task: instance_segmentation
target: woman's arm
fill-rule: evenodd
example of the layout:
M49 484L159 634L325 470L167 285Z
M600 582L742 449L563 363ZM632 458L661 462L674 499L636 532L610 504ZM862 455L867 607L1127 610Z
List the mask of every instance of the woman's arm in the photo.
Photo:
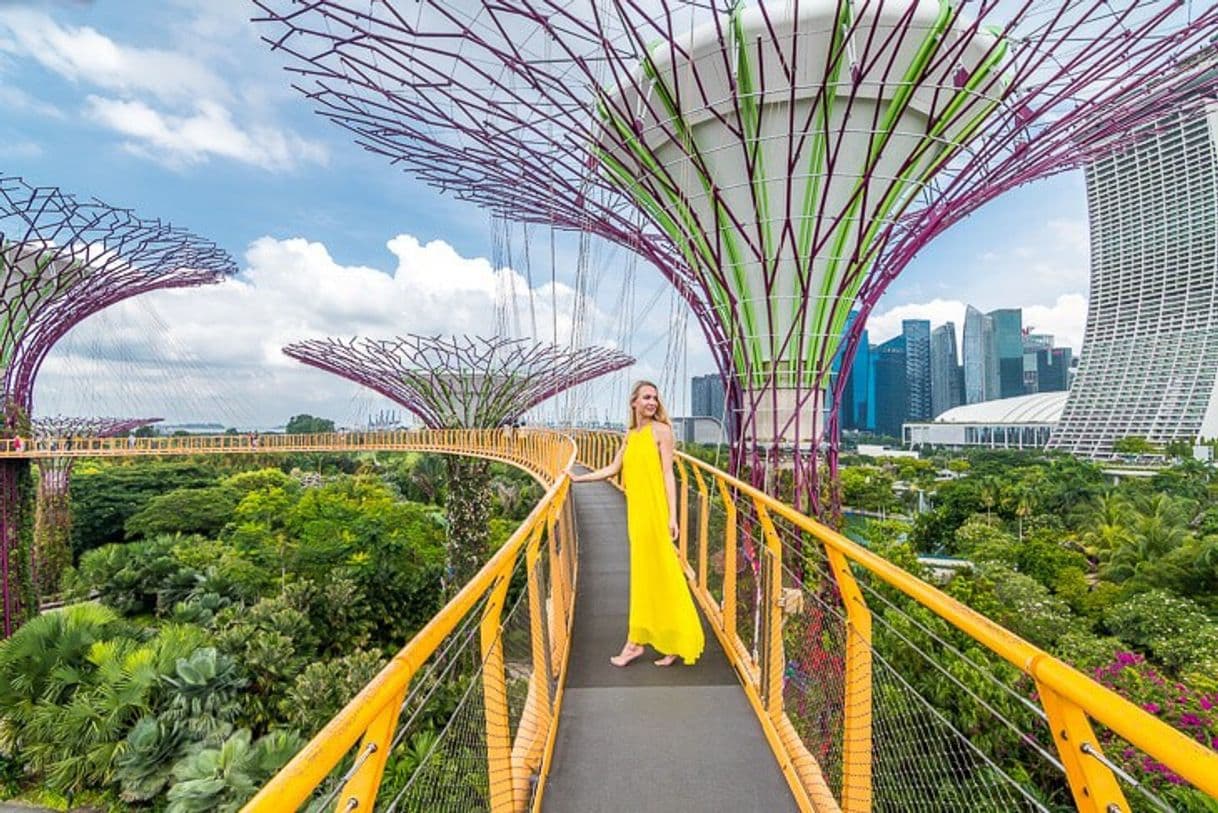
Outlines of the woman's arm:
M624 443L620 446L612 462L608 465L600 469L584 474L580 474L570 473L571 482L589 482L607 479L619 473L621 468L624 450Z
M669 515L669 534L675 540L679 533L677 500L675 476L673 471L674 453L674 439L671 426L656 421L653 431L659 448Z

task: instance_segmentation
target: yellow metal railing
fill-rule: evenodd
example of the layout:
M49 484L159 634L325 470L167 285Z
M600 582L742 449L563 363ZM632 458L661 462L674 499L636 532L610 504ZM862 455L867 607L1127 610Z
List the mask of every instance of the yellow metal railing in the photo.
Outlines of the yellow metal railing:
M472 742L462 742L466 757L458 783L449 775L415 792L434 794L429 802L407 800L403 809L458 809L433 800L447 791L473 793L494 811L536 809L553 750L568 655L577 572L577 543L566 472L574 459L576 447L568 435L542 431L457 431L363 434L364 448L428 450L466 454L513 463L531 472L548 490L529 516L470 582L432 619L352 701L245 806L245 811L288 811L326 795L338 811L371 811L376 803L403 714L423 677L430 675L433 683L461 673L480 684L480 691L472 684L452 718L460 717ZM266 436L261 451L298 451L302 442ZM504 612L514 574L524 585L512 609L510 631ZM465 653L460 639L466 630L478 643ZM439 678L423 669L429 663Z
M1081 812L1117 813L1131 809L1092 728L1094 721L1205 793L1218 798L1218 755L1119 695L867 549L745 483L683 453L678 453L680 533L677 544L693 591L732 662L801 809L823 811L869 811L875 806L894 807L893 799L879 799L874 761L882 753L877 715L882 706L872 636L873 617L855 573L893 588L1030 677L1074 802ZM835 744L829 750L806 733L807 721L788 707L800 697L784 686L789 656L784 644L784 622L800 612L808 590L790 577L791 537L817 545L832 577L831 599L840 607L840 684L827 680L815 689L838 693L821 706L835 710ZM622 441L620 434L577 432L581 463L595 469L609 464ZM712 501L715 505L715 533L710 533ZM833 752L821 760L811 749ZM749 550L744 535L760 543ZM883 685L885 696L892 695L891 684ZM749 567L739 560L742 555L750 557Z

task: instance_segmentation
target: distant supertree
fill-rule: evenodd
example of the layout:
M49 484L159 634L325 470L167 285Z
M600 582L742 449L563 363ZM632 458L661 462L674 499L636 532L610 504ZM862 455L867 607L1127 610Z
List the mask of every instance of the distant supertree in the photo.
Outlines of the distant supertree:
M524 413L546 399L589 380L631 365L635 359L621 352L601 347L569 349L524 339L408 335L386 340L365 338L308 340L286 346L283 351L292 358L363 384L413 412L429 429L515 427ZM448 459L446 510L449 527L444 581L446 593L465 583L484 563L489 552L489 509L492 501L488 461L450 455Z
M47 353L62 336L90 315L121 300L153 290L216 283L238 270L229 255L213 244L157 220L142 220L129 211L95 201L80 201L56 189L31 186L19 178L0 176L0 371L4 436L29 437L34 381ZM29 565L31 479L28 460L0 460L0 574L3 586L3 630L7 636L29 608L33 594Z
M815 0L754 3L658 0L648 3L534 0L258 0L272 47L292 55L303 93L361 144L423 180L511 219L587 231L628 247L656 265L693 308L728 386L728 404L735 414L734 465L746 467L758 483L782 456L793 457L797 502L819 509L818 450L823 449L835 476L838 426L830 390L834 357L843 354L835 387L843 387L868 314L884 290L924 245L983 204L1013 187L1078 166L1126 143L1131 132L1215 83L1215 75L1188 59L1218 31L1218 7L1196 12L1179 0L990 0L950 3L933 0Z
M56 453L70 450L73 443L83 438L112 437L122 435L144 426L159 422L162 418L107 418L52 416L32 419L32 433L37 448L46 454L38 458L39 478L33 540L32 571L35 592L40 598L57 590L63 569L71 562L70 532L71 528L70 501L70 477L76 458ZM64 444L59 449L49 444Z

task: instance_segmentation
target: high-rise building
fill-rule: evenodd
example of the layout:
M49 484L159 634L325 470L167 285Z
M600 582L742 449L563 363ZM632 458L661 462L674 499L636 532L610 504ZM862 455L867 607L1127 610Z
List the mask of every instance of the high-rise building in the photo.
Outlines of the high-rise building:
M970 305L966 310L963 339L963 355L965 402L970 404L998 398L1000 390L999 369L993 319Z
M1096 160L1086 168L1092 250L1090 300L1080 363L1065 410L1050 446L1093 458L1110 456L1115 440L1136 435L1157 443L1218 436L1218 104L1212 99L1201 110L1181 108L1154 123L1143 137L1119 153Z
M1040 391L1038 380L1038 360L1037 351L1053 349L1054 343L1054 336L1047 334L1033 334L1026 331L1023 337L1023 374L1024 394L1034 394Z
M902 436L902 425L907 419L908 402L906 380L907 361L906 357L905 338L902 334L872 349L875 384L875 401L876 407L875 432L898 438Z
M864 329L861 334L857 350L848 374L848 381L842 392L840 412L840 427L844 430L874 430L874 382L868 331ZM859 311L852 311L847 322L848 332ZM840 358L834 362L833 369L835 373L840 367Z
M1018 309L998 309L987 314L992 319L997 360L999 385L997 393L990 395L988 399L1014 397L1024 394L1022 310Z
M955 326L951 321L934 329L931 334L931 389L932 403L931 418L936 417L949 409L961 405L964 401L963 370L959 363Z
M930 322L926 320L904 320L902 324L902 334L905 340L906 366L906 391L907 395L906 420L929 420L932 416L931 345L931 335Z
M715 373L691 377L691 388L690 415L696 417L711 417L723 422L726 427L729 423L729 417L725 413L725 391L721 377Z
M1036 356L1038 392L1047 392L1068 391L1070 382L1069 371L1073 360L1071 348L1052 348L1045 350L1038 350Z

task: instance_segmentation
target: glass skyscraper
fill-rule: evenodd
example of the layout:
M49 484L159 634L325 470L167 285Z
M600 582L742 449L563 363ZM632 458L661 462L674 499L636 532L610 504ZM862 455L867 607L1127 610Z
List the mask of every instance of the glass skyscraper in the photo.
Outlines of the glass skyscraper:
M951 321L931 331L930 351L932 418L937 417L944 412L964 403L963 371L959 362L955 326Z
M902 324L902 334L905 340L907 404L905 420L922 421L932 418L931 343L930 321L924 320L904 320Z
M965 402L970 404L999 398L1001 390L997 349L993 318L970 305L966 310L963 338L963 355ZM1022 353L1021 349L1021 379L1022 375Z
M998 382L998 390L986 399L1015 397L1024 394L1022 313L1021 309L1000 309L989 312L988 316L992 321L997 362Z
M875 432L897 438L902 437L902 425L907 419L907 394L906 373L907 367L905 338L902 334L873 349L872 357L874 366L876 406Z

